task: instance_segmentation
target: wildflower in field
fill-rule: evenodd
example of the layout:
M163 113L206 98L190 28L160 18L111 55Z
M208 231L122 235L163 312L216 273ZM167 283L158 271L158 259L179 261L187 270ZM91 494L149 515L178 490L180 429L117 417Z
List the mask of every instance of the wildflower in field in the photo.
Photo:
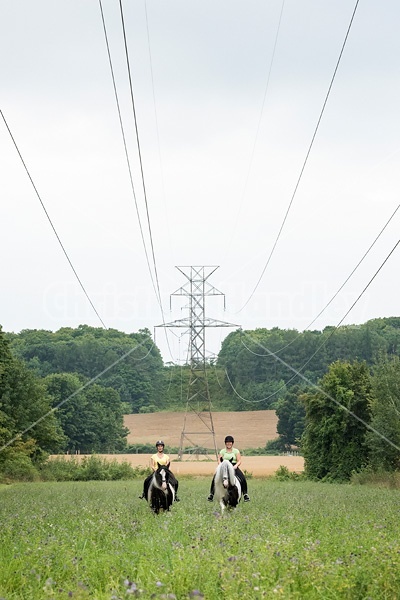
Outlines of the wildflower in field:
M88 586L84 583L82 581L78 581L78 587L79 587L84 590L88 590Z
M135 582L131 581L128 578L123 581L124 585L127 589L126 590L126 594L135 594L139 591Z
M46 580L45 585L43 589L44 589L45 591L46 587L50 587L54 585L55 585L56 582L50 577Z

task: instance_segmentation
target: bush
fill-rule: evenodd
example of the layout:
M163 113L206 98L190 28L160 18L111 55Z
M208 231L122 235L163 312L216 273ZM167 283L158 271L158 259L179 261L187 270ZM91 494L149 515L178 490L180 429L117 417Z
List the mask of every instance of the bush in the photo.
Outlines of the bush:
M279 481L289 481L287 480L295 481L303 479L305 477L303 473L292 472L285 466L281 465L277 470L274 475L275 479Z
M253 477L253 473L246 470L247 469L242 469L244 470L242 471L246 478L247 479L252 479Z
M39 474L37 470L33 465L31 459L25 454L21 453L17 453L8 456L0 465L0 482L21 481L37 481L39 478Z
M79 466L77 459L73 458L69 459L56 457L58 458L48 460L40 469L41 478L45 481L74 481L78 480Z
M155 446L152 444L129 444L125 450L120 453L131 454L153 454L157 451L156 450Z
M129 463L125 461L121 463L115 460L110 461L93 455L89 457L84 457L80 460L74 457L68 458L58 458L47 461L40 471L42 479L49 481L67 481L116 480L142 478L148 474L148 469L143 469L139 467L132 467Z
M400 471L392 471L374 470L370 467L367 467L359 472L353 472L350 479L350 483L356 485L367 485L377 487L399 489L400 487Z
M285 445L281 438L276 438L276 439L268 441L266 444L265 449L265 454L270 455L278 455L285 451Z

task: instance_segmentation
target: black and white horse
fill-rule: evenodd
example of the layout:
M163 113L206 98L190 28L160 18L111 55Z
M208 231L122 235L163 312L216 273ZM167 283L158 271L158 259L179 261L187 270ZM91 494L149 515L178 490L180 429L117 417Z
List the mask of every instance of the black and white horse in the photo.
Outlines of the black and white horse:
M227 508L233 509L237 507L241 497L241 485L239 480L235 475L235 471L231 462L227 460L223 460L218 466L215 475L215 492L214 497L220 504L222 512Z
M173 486L170 482L171 473L169 469L169 464L166 466L158 465L158 469L154 472L148 489L147 500L152 511L156 514L165 511L169 511L172 504L173 504L175 497L175 490Z

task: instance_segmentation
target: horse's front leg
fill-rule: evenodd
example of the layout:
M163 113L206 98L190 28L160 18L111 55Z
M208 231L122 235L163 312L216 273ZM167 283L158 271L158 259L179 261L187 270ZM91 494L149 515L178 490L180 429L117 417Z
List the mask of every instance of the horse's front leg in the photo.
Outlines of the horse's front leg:
M166 505L166 509L169 511L171 507L174 502L175 496L175 491L172 485L170 484L168 484L168 488L165 495Z

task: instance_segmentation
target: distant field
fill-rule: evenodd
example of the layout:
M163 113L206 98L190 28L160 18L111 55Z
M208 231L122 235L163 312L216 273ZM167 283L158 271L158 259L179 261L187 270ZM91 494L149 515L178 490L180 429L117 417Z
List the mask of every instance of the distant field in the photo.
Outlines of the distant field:
M231 412L212 412L212 419L218 448L223 447L224 437L229 434L234 436L236 446L240 449L264 447L267 441L277 438L277 417L275 411L271 410L261 411ZM181 434L184 426L185 412L161 412L159 413L125 415L124 424L130 431L127 438L129 444L155 443L160 437L168 447L179 447ZM197 432L192 437L194 446L196 445L212 449L212 436L208 433L200 433L207 431L200 419L195 413L188 413L184 432Z
M291 471L300 472L304 470L304 459L300 456L245 456L246 448L253 448L264 447L267 441L275 439L278 435L276 429L278 420L275 411L271 410L262 411L230 412L218 412L212 413L217 449L223 447L225 435L230 434L235 437L235 444L242 452L242 468L256 477L267 477L273 475L280 466L285 466ZM192 455L185 454L182 461L177 462L177 456L170 453L168 448L179 447L181 435L184 425L185 412L161 412L159 413L125 415L124 424L130 431L127 438L129 444L154 444L158 439L162 439L166 445L166 449L172 460L172 469L177 475L212 476L215 469L215 457L212 444L212 436L208 433L192 435L193 445L198 445L209 449L209 461L205 455L199 455L198 460ZM101 456L120 462L129 462L132 466L148 467L150 454L117 454L105 455ZM197 414L187 414L185 432L202 432L205 428Z

